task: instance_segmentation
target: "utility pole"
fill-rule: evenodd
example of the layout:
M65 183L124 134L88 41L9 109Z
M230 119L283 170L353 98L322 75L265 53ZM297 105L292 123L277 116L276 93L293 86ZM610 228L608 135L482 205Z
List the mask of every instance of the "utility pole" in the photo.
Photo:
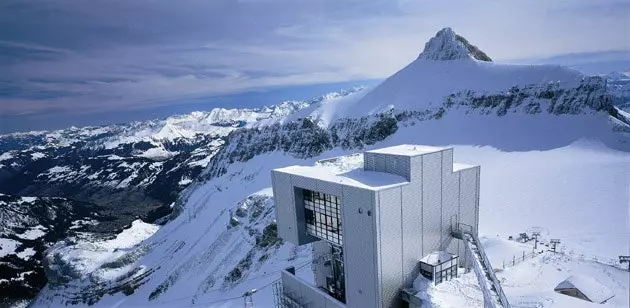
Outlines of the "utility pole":
M628 271L630 271L630 256L619 256L619 262L623 264L624 263L628 263Z
M552 248L553 252L556 252L556 248L557 244L560 244L561 240L559 239L551 239L550 242L552 244Z
M242 297L243 297L244 301L244 308L254 308L253 300L252 295L257 292L257 289L252 289L252 290L245 292Z
M540 231L536 231L532 233L535 240L534 251L537 249L538 239L538 238L540 235L541 234Z

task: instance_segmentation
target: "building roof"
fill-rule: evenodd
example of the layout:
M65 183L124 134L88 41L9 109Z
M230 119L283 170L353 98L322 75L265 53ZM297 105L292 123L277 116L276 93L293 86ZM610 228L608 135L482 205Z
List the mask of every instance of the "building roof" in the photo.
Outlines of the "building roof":
M453 172L456 172L461 170L468 169L476 167L478 167L478 165L472 165L460 163L453 163Z
M585 295L590 300L597 303L601 303L613 297L614 293L607 287L592 277L579 275L575 275L569 277L557 285L554 290L557 291L568 289L577 289Z
M358 168L339 174L333 173L330 169L317 166L290 166L274 170L286 173L303 176L309 178L349 186L372 190L380 190L408 184L409 182L402 176L387 173L372 171L368 171Z
M442 151L451 148L445 147L440 147L419 145L403 144L401 145L367 151L365 153L374 153L395 155L408 156L416 156Z

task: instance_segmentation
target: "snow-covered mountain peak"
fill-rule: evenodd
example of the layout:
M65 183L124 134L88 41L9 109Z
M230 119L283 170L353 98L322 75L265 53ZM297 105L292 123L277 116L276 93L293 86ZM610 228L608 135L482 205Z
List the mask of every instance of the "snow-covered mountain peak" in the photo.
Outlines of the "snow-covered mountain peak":
M418 58L428 60L440 60L438 61L450 60L473 59L483 61L492 62L491 58L475 46L471 44L463 37L457 34L450 28L447 27L441 30L425 44L425 48Z
M626 80L630 79L630 72L624 72L614 71L604 76L606 79L615 81L622 80Z

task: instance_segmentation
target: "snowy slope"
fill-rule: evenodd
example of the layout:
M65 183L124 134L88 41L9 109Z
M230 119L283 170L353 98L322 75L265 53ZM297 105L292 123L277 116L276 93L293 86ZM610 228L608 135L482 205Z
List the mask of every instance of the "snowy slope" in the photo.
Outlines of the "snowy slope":
M479 53L458 39L452 40L439 38L439 45L458 52L435 57L440 60L419 59L366 94L360 93L315 104L285 118L235 130L208 163L200 181L192 183L182 194L173 219L144 241L118 256L107 254L95 271L81 273L80 278L58 285L49 284L33 303L33 307L53 307L69 304L97 307L242 307L242 293L255 288L254 304L261 307L272 307L272 285L279 277L279 270L290 265L298 266L303 277L309 277L310 249L282 243L276 236L271 193L270 169L292 165L313 165L317 160L369 149L405 143L455 146L455 161L481 165L480 232L494 266L529 247L504 240L534 228L543 232L542 239L561 238L563 254L545 253L502 270L497 275L503 282L507 296L518 307L594 307L553 292L553 287L571 275L582 273L593 276L618 294L609 304L614 307L628 307L629 284L626 273L610 260L629 252L630 219L628 212L630 189L630 150L627 137L611 127L612 107L603 79L585 79L578 73L561 67L541 66L508 66L478 61L467 53ZM429 295L435 307L483 307L473 274L467 274ZM361 165L361 155L320 165L338 173ZM453 293L460 294L460 301L445 302Z
M630 111L630 72L613 72L609 74L602 77L607 78L607 85L610 92L613 98L613 103L619 107L627 111Z
M419 58L391 77L386 80L356 104L372 113L383 111L392 107L400 110L419 109L432 105L440 104L446 95L464 90L476 92L480 94L491 94L509 90L512 86L542 85L559 82L560 88L571 88L579 85L583 77L578 71L558 66L549 66L509 65L476 61L469 59L442 61L427 60Z
M147 267L155 271L129 296L119 293L112 296L104 294L96 307L106 307L117 304L121 307L148 306L214 306L204 304L237 297L226 303L217 303L216 307L239 307L242 303L239 296L248 289L264 287L279 277L278 270L290 264L307 265L309 250L292 251L291 245L286 244L267 251L256 248L255 238L249 235L250 223L230 228L230 209L235 213L248 194L269 195L269 172L272 168L295 164L312 164L314 159L298 160L280 154L269 154L259 156L247 162L232 165L225 175L197 187L190 195L181 215L161 229L142 245L152 247L146 255L133 264L138 267ZM536 225L547 231L546 236L563 238L566 251L574 251L609 259L629 250L627 239L630 229L627 214L627 202L630 167L630 158L627 154L609 150L600 144L594 144L583 141L558 150L505 153L489 147L456 146L456 160L482 164L482 188L480 218L480 234L494 237L498 234L503 238L523 232ZM253 264L242 270L236 285L226 282L226 278L254 249ZM409 128L398 133L384 144L419 141L415 134L418 130ZM254 299L257 304L267 308L271 305L271 287L265 287ZM39 306L65 303L68 299L60 295L51 300L39 300ZM529 276L506 277L512 286L529 281ZM603 282L612 286L623 284L618 290L628 292L628 283L618 279ZM86 285L80 284L65 290L63 294L79 293ZM520 289L511 292L508 287L507 296L517 301L521 300ZM338 149L316 157L321 158L343 154ZM274 216L267 216L257 229L262 229ZM621 295L617 302L621 308L628 304ZM553 274L547 284L553 285L558 275ZM555 305L543 302L544 307L567 307ZM44 294L54 294L51 286ZM479 291L471 288L472 296ZM266 258L260 261L260 256L267 254ZM622 272L611 267L609 271Z
M468 49L469 44L462 42L454 32L448 28L441 31L430 41L417 59L370 91L361 95L360 99L343 99L338 102L331 101L319 110L314 111L314 117L321 117L325 123L330 123L336 119L364 115L376 114L386 111L424 110L441 107L450 95L465 95L477 98L494 94L517 95L519 90L529 98L535 98L547 89L560 93L571 89L575 90L592 83L605 87L603 78L588 78L577 71L566 67L550 65L510 65L478 60Z
M44 251L56 242L76 233L90 231L96 222L95 205L62 198L46 198L13 196L0 194L0 273L0 295L0 307L5 307L14 300L25 301L35 296L40 289L46 284L46 279L43 269L42 258ZM10 297L4 296L10 293Z

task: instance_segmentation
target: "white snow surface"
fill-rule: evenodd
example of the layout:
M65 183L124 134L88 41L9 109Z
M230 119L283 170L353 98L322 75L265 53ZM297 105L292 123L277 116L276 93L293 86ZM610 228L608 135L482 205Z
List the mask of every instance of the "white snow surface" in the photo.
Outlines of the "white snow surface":
M63 173L67 172L71 170L69 167L65 166L56 166L51 168L47 171L51 174L58 173Z
M185 177L181 179L178 183L178 185L183 185L181 186L187 185L193 182L193 180L189 178Z
M37 197L21 197L21 200L22 202L31 203L37 200Z
M345 96L337 97L333 97L312 105L284 118L278 120L281 121L292 121L301 118L309 117L318 120L323 126L327 126L337 120L343 117L353 117L363 115L364 111L362 110L352 109L355 107L355 103L369 93L371 88L365 88L361 90ZM277 120L276 119L260 121L257 125L267 125Z
M437 265L444 262L452 259L453 255L447 252L443 251L434 251L425 256L421 259L419 260L425 263L433 265Z
M441 151L447 149L444 147L440 147L419 145L404 144L368 151L372 153L388 154L392 155L409 156L416 156Z
M33 256L34 256L36 252L35 251L33 248L27 247L29 248L26 248L22 251L16 254L20 259L29 259Z
M41 225L36 225L38 226L31 227L21 234L16 234L16 236L22 239L24 239L33 240L41 237L45 235L47 233L45 232L46 228L45 227Z
M345 107L350 111L362 110L361 113L376 114L390 109L401 110L418 110L433 106L439 106L447 95L461 91L469 90L482 94L498 93L508 90L511 86L543 84L559 82L561 88L576 88L584 76L577 71L562 66L544 65L512 65L487 62L466 60L436 61L418 59L413 62L386 80L358 101L354 103L354 107Z
M13 158L13 155L9 152L5 152L1 154L0 155L0 161L8 160Z
M589 260L583 260L576 257L556 254L547 252L532 259L498 272L497 276L500 281L512 307L560 307L565 308L627 307L630 303L628 296L628 286L627 271ZM459 278L444 282L436 286L420 275L414 282L414 289L418 290L417 296L428 302L422 307L434 308L483 307L483 297L478 288L477 278L473 272L467 273L460 271ZM598 290L610 290L615 296L604 305L590 302L557 293L554 289L558 283L567 277L579 273L604 282L598 285Z
M543 87L549 84L556 84L562 89L577 88L585 76L577 70L557 65L522 65L504 64L473 60L469 58L446 61L437 61L419 58L414 61L372 89L368 89L343 97L326 101L320 104L314 104L288 118L310 117L319 120L321 124L327 126L336 120L377 114L388 111L421 110L440 107L448 95L464 91L474 91L478 96L490 94L504 93L514 86L529 86L536 85Z
M407 180L403 177L398 175L384 173L364 170L360 167L343 173L335 173L330 170L317 165L313 166L296 166L298 165L276 169L279 171L287 173L338 184L373 190L380 190L408 184Z
M72 265L72 270L80 274L85 277L89 274L93 274L92 279L107 279L111 278L111 272L115 272L116 268L110 271L99 269L104 263L115 261L126 253L129 249L133 248L152 235L160 228L156 225L145 223L140 220L135 220L129 228L124 230L114 238L107 240L79 240L75 243L70 245L55 245L46 253L49 255L56 255L66 263Z
M5 256L7 255L14 254L16 249L20 244L20 243L14 240L0 237L0 258Z
M33 160L37 160L45 157L47 156L43 153L39 152L35 152L31 154L32 161Z
M161 147L156 147L148 149L140 154L136 155L136 156L159 160L166 159L167 159L178 154L178 152L171 152L165 149L164 147L160 146Z

